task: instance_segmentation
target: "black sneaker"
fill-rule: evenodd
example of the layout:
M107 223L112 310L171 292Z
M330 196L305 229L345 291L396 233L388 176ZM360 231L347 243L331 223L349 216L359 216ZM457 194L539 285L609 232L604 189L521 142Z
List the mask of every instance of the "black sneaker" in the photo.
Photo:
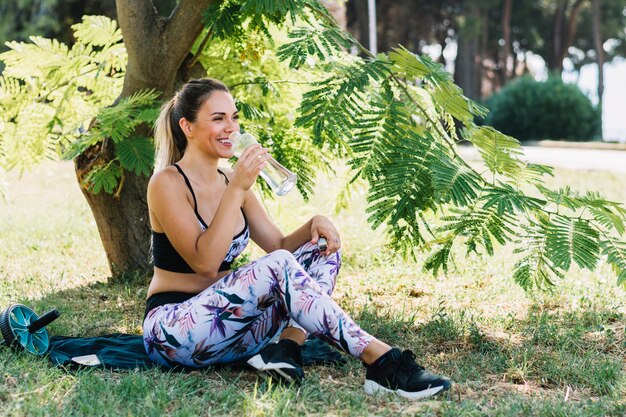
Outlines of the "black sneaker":
M415 356L411 350L400 352L398 348L394 348L382 356L372 365L366 365L366 378L363 391L370 395L379 392L389 393L394 392L403 397L414 400L428 397L449 389L452 384L448 379L428 373L419 365L415 361Z
M272 343L264 347L259 353L248 360L247 363L262 373L270 375L279 381L300 384L301 384L304 378L304 373L302 367L301 346L289 339L283 339L276 343Z

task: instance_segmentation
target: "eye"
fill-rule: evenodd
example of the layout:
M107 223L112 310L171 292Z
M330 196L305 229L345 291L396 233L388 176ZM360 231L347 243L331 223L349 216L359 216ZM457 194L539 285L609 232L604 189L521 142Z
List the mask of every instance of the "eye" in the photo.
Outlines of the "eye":
M235 120L239 120L239 115L237 114L238 115L234 115L233 118Z

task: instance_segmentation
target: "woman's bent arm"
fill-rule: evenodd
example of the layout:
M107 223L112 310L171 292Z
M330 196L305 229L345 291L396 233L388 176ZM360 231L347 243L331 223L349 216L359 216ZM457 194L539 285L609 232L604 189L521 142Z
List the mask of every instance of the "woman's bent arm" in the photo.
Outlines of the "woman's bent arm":
M232 214L238 212L243 203L245 191L237 187L227 187L216 212L206 231L202 231L192 206L187 197L186 188L181 186L182 179L178 177L178 173L172 170L164 170L152 176L148 188L148 203L153 223L153 227L156 232L164 232L176 250L196 273L204 276L210 280L216 280L218 270L227 252L234 234L238 217Z

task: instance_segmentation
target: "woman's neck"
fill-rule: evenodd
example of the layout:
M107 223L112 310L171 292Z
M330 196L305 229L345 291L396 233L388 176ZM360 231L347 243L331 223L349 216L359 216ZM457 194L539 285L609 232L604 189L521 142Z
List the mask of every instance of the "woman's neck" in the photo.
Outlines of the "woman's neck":
M221 181L221 174L218 173L218 168L219 158L210 157L205 155L201 155L191 152L186 152L185 154L177 163L185 173L198 181L202 181L204 183L213 183L219 180Z

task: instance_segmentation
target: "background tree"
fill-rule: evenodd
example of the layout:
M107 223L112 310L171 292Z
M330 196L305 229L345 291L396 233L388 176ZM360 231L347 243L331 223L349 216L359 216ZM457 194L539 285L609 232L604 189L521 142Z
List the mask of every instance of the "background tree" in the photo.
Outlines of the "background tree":
M36 35L51 38L55 38L66 44L72 44L72 36L71 25L80 22L84 15L104 15L115 19L115 8L113 2L105 2L90 0L22 0L20 1L5 1L0 4L0 51L6 51L5 42L10 40L23 41L27 40L29 36Z
M603 44L604 44L601 27L601 13L600 0L592 0L592 19L593 41L598 67L597 89L598 103L598 109L601 118L602 115L602 101L604 89L604 70L605 56ZM600 132L600 137L602 137L602 132Z
M524 57L530 53L542 57L550 71L560 74L563 69L563 59L570 58L577 72L582 65L597 61L593 41L591 0L535 0L520 2L513 2L509 0L493 0L476 2L457 0L413 2L400 0L377 0L379 47L380 51L389 51L398 43L419 54L426 45L439 44L442 51L449 43L456 43L458 47L454 70L465 74L455 75L457 81L467 94L473 98L478 90L483 98L505 86L509 79L522 75L528 70ZM599 3L603 41L611 39L611 50L608 55L608 62L617 54L623 57L626 19L626 0L606 0ZM348 28L363 44L367 44L367 9L364 0L351 0L347 2ZM467 58L477 52L480 58L475 66L469 67ZM475 76L468 76L468 71L482 74L480 88L476 88ZM481 25L480 35L470 29L477 25ZM441 63L444 57L438 56Z
M455 81L463 90L466 96L473 99L479 99L481 95L482 65L482 58L486 40L484 34L486 32L487 18L486 14L488 9L480 0L464 0L462 3L463 9L462 18L460 18L458 33L458 48L455 63L454 77Z

